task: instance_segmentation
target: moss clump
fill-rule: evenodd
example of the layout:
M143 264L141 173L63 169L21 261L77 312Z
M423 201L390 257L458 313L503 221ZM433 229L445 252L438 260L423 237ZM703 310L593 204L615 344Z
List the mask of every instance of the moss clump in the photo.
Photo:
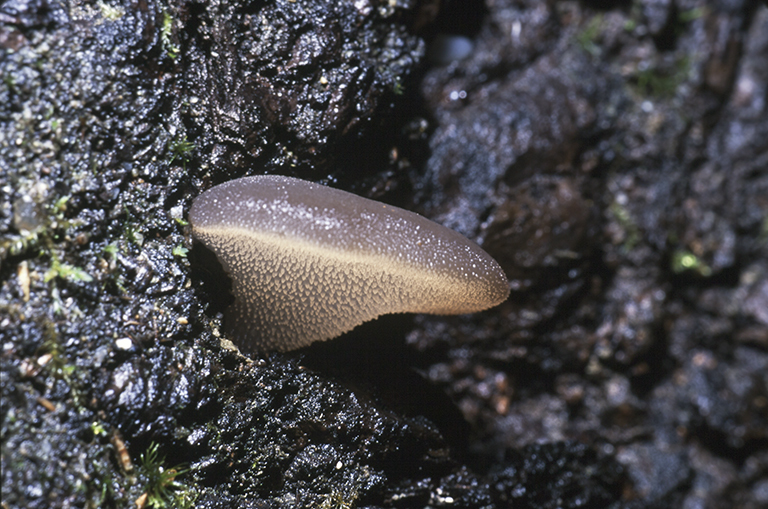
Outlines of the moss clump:
M136 502L137 507L152 507L156 508L175 507L193 507L196 496L195 492L175 479L188 471L180 465L170 468L164 468L165 457L158 454L158 444L152 443L140 457L141 474L145 479L144 492Z
M184 138L176 139L170 142L169 147L172 155L169 164L174 162L177 159L181 160L184 165L191 157L192 153L196 147L194 143L188 140L186 136L182 137Z
M671 262L673 273L678 274L691 271L697 273L704 277L709 277L712 273L712 269L696 255L689 251L684 249L678 249L673 253Z

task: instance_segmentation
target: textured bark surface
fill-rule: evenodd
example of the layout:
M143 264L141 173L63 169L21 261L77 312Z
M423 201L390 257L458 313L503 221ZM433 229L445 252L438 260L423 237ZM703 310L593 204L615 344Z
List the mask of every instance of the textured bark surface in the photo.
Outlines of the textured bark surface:
M684 0L621 2L457 1L399 0L203 2L10 0L0 3L0 361L3 507L119 507L170 504L183 507L733 507L756 508L768 505L768 14L765 2ZM191 200L213 185L245 174L295 175L413 210L475 239L501 263L513 285L511 298L498 308L472 316L387 318L295 353L248 359L231 350L220 332L229 286L209 253L191 245L184 224Z

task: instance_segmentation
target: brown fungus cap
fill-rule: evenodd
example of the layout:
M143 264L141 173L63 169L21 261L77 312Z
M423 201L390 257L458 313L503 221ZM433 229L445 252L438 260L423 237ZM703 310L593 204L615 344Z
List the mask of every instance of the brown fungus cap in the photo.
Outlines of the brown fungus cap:
M287 351L305 346L315 341L331 339L383 314L405 312L439 314L459 314L475 312L498 305L507 298L509 291L507 279L496 261L477 245L459 234L412 212L310 182L284 176L260 176L241 178L216 186L193 201L189 216L194 238L213 251L233 282L234 303L227 310L225 325L237 345L247 352Z

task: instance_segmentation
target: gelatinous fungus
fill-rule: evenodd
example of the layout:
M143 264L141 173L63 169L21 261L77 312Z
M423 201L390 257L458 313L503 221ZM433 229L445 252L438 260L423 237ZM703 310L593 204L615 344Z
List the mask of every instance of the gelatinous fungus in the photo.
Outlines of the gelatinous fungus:
M232 281L235 301L226 311L225 327L238 346L246 351L286 351L335 337L383 314L405 312L440 314L463 314L487 309L505 301L509 292L506 276L494 259L473 242L453 231L412 212L307 181L281 176L243 177L217 186L200 195L192 205L189 216L193 237L213 252Z

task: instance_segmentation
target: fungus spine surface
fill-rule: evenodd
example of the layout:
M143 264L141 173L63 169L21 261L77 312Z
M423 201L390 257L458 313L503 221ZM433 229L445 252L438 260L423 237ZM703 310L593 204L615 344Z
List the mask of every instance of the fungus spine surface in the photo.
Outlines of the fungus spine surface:
M213 252L233 282L234 303L225 311L225 328L237 345L247 352L287 351L305 346L315 341L331 339L383 314L405 312L439 314L461 314L479 311L498 305L508 297L509 289L506 277L494 259L473 242L453 231L412 212L335 189L294 178L279 176L257 176L237 179L211 188L194 200L189 215L193 237Z

